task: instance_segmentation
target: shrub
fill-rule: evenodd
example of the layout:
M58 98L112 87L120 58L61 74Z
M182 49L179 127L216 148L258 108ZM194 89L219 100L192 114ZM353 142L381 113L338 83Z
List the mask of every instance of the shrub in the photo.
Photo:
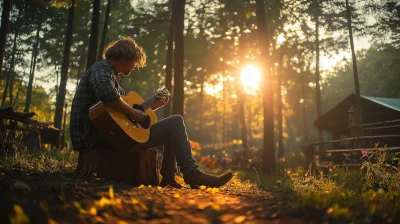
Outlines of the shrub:
M364 150L362 158L366 159L363 163L361 168L366 171L366 175L365 175L367 186L373 190L382 189L386 191L400 191L400 171L398 167L399 162L399 158L400 152L395 153L387 150L386 146L382 148L378 148L378 145L376 145L374 150Z

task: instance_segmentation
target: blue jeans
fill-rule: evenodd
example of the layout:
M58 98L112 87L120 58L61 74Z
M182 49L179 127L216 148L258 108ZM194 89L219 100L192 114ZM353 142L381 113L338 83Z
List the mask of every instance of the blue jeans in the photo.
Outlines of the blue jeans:
M160 172L163 178L174 178L177 171L177 164L180 168L180 172L184 174L184 175L199 169L195 159L193 158L192 151L189 140L187 135L186 128L184 122L183 117L179 115L174 115L167 118L160 120L151 126L150 132L150 136L149 140L145 143L139 143L141 148L150 148L159 146L164 145L164 153Z

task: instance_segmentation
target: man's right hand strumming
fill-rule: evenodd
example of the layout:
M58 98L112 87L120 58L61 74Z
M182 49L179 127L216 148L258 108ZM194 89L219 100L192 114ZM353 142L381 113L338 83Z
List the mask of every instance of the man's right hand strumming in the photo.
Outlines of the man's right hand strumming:
M140 122L145 120L147 116L143 111L137 109L133 109L134 113L130 116L132 118L136 121Z
M105 105L110 107L120 112L125 114L134 120L138 122L141 122L145 120L147 116L143 111L136 109L132 108L132 106L127 104L121 97L118 98L112 101L105 102Z

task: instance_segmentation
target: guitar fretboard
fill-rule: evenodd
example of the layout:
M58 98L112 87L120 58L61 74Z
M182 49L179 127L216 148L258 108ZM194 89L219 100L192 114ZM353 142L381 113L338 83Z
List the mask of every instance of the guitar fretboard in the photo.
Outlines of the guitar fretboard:
M140 105L144 110L145 111L153 105L157 100L157 96L153 96L153 97L146 101Z

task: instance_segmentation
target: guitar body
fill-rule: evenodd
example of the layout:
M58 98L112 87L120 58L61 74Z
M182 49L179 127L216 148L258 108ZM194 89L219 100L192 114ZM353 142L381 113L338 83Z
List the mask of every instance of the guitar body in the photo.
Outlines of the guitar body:
M114 147L126 149L134 146L136 142L143 143L147 142L150 136L150 128L153 124L157 122L157 118L154 112L150 107L145 112L150 119L150 125L148 128L143 128L139 123L135 123L124 114L104 105L105 104L101 101L89 108L89 116L93 124L97 130L100 135L114 146ZM122 99L128 104L132 106L135 105L140 105L145 102L137 93L132 91L126 96L121 96Z

